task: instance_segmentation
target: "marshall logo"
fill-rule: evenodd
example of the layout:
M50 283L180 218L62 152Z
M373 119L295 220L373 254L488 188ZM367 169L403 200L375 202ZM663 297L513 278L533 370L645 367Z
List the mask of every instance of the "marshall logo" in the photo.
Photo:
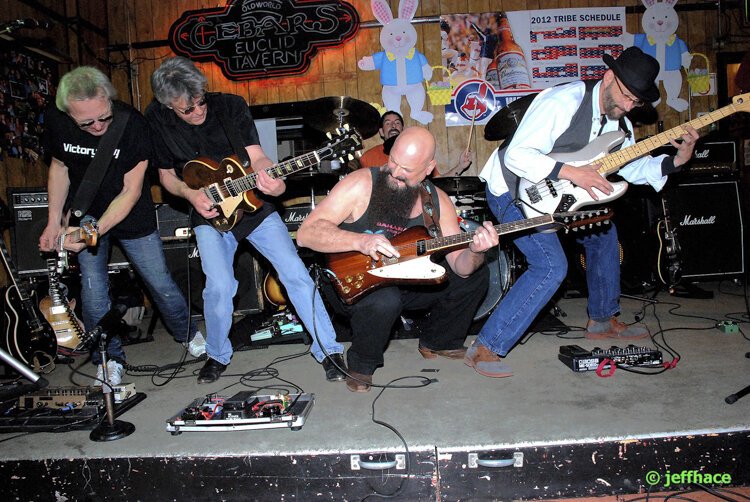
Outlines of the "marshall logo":
M704 217L696 218L689 214L688 213L680 224L680 226L710 225L714 225L716 221L716 217L717 216L713 215L707 218Z
M694 155L695 158L706 159L707 159L709 154L709 150L707 147L706 149L700 152L695 152Z
M300 224L305 220L309 213L309 211L306 213L298 213L293 210L284 214L284 223L289 224Z
M267 77L305 73L318 49L340 45L354 37L359 25L359 17L354 7L347 2L330 0L297 1L293 0L230 0L224 8L187 11L170 27L169 38L170 46L175 53L199 61L212 61L219 65L224 75L230 80L245 80L256 77Z

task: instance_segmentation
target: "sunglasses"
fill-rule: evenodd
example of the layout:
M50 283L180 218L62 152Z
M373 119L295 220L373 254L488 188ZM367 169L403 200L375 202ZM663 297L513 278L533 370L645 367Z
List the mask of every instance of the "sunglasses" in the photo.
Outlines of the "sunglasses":
M640 107L644 105L645 104L643 100L634 97L630 95L625 93L619 82L619 78L614 79L621 93L625 98L631 102L632 102L634 107Z
M206 105L207 101L205 96L199 100L192 105L187 107L183 111L178 109L170 106L169 108L177 111L184 115L189 115L195 111L197 107L201 107Z

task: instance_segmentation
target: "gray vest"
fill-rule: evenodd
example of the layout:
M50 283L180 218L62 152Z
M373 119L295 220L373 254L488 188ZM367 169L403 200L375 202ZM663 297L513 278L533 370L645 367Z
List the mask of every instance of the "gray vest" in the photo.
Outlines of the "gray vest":
M580 150L589 143L591 131L591 118L593 111L593 89L599 81L586 80L584 97L572 119L568 128L556 140L550 153L568 153ZM514 199L518 196L519 177L507 168L504 161L505 152L511 140L507 140L504 146L498 152L504 178ZM620 119L620 128L627 131L624 119Z

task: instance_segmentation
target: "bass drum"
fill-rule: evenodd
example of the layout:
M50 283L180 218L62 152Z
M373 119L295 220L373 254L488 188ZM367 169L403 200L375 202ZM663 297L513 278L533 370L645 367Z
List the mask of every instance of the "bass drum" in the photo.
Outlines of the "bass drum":
M499 246L497 246L486 252L486 259L490 274L488 289L473 318L474 322L483 319L489 315L499 303L502 298L507 292L512 284L512 280L514 268L511 262L511 255ZM481 224L469 219L459 218L459 225L462 231L467 232L474 232Z

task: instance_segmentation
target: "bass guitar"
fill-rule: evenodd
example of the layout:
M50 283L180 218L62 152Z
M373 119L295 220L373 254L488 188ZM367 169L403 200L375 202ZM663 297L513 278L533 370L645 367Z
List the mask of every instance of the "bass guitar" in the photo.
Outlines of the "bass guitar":
M54 365L57 349L57 344L54 331L42 318L37 306L26 288L26 284L19 280L17 271L9 255L3 239L0 236L0 254L13 283L6 288L4 295L4 313L6 318L5 345L12 356L32 369L36 372L40 372Z
M63 266L61 256L56 259L48 259L47 264L49 283L48 296L41 300L39 307L46 320L54 331L57 343L57 349L58 353L69 356L83 353L84 344L82 342L85 332L83 324L75 314L75 300L68 301L59 281L59 277Z
M245 212L250 213L257 211L264 202L253 192L257 185L257 174L248 166L249 174L235 154L224 159L218 165L211 159L200 158L186 163L183 172L183 179L190 188L202 191L219 211L219 216L209 219L210 223L219 231L227 231L233 228ZM346 126L336 129L336 136L331 136L331 140L322 148L280 163L264 170L272 178L279 178L311 167L327 159L354 159L354 153L362 149L362 138L355 130L351 130Z
M622 131L616 131L603 134L577 152L549 154L555 160L575 167L595 163L599 165L598 172L604 177L614 173L630 162L682 136L686 132L683 125L690 125L697 130L737 112L750 110L750 93L734 96L732 104L703 115L684 124L653 136L631 146L607 155L614 148L622 144L626 137ZM586 190L576 186L568 180L555 180L545 179L535 184L522 178L519 183L518 192L526 216L530 217L538 215L575 210L585 205L606 203L622 196L627 189L627 182L613 182L613 190L608 196L594 188L598 200L593 199Z
M421 226L410 228L394 237L390 241L400 254L399 258L382 256L377 260L358 252L331 253L327 255L328 272L332 279L332 283L343 302L350 305L354 303L364 295L379 287L403 284L439 284L447 278L445 268L432 260L433 255L439 259L449 252L468 247L471 243L475 232L468 232L442 237L430 238L427 229ZM575 229L596 224L608 223L612 215L611 209L604 208L596 210L545 215L493 226L500 236L546 225L558 228Z

